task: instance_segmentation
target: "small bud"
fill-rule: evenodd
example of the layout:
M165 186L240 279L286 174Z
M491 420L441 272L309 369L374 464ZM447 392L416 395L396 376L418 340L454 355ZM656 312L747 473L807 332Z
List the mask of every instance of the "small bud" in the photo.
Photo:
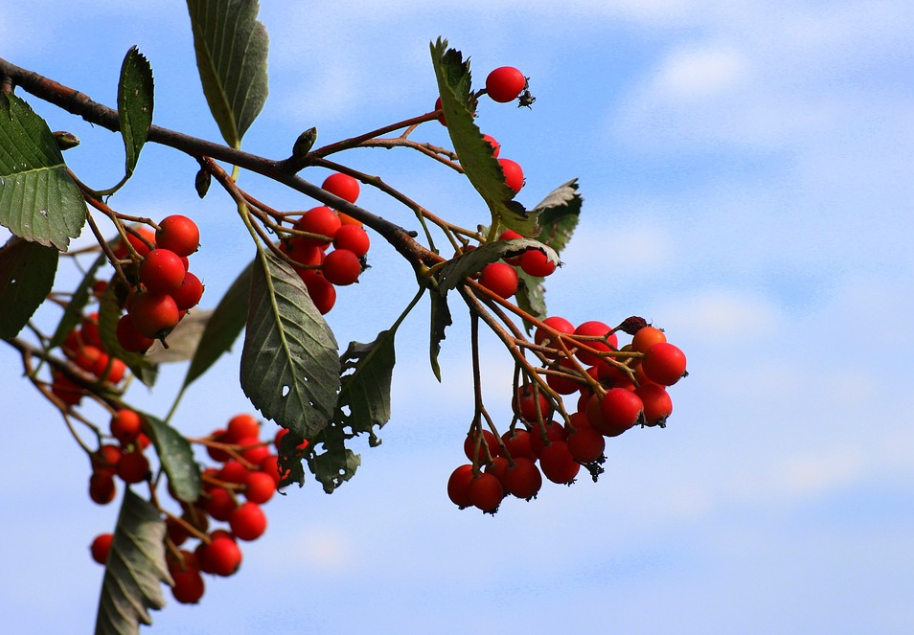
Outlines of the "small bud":
M197 173L195 179L195 188L199 197L204 198L207 193L211 183L211 173L201 168Z
M311 127L300 135L294 143L292 151L292 156L296 158L301 158L308 154L312 148L317 138L317 130L315 127Z
M649 325L644 318L636 316L631 316L623 321L617 328L616 330L620 330L630 335L634 335L641 329Z
M57 144L60 150L66 150L77 146L80 144L80 140L72 133L65 131L56 131L52 133Z

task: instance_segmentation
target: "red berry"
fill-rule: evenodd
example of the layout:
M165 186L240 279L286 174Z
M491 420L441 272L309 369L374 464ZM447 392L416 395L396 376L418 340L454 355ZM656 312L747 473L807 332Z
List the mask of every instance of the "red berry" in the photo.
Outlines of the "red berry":
M567 445L564 441L553 441L550 445L546 446L540 455L540 465L544 475L553 482L563 484L572 483L580 469L580 464L574 458Z
M497 158L499 154L500 150L500 146L499 142L489 135L485 133L482 138L492 147L492 154L493 158Z
M606 436L617 436L634 426L642 415L643 409L643 402L636 393L624 388L613 388L607 391L600 402L599 408L602 420L598 422L591 421L592 425Z
M451 501L456 505L461 508L469 507L473 504L469 496L469 485L473 478L473 469L471 464L466 464L460 466L453 471L448 480L447 489L448 495Z
M488 74L486 81L486 91L490 98L499 103L506 103L518 98L527 85L527 81L521 71L516 68L507 66L497 68Z
M219 480L240 485L246 482L249 470L241 463L237 459L229 459L218 472Z
M122 455L122 451L118 446L110 444L103 444L91 457L92 468L95 473L104 473L113 476L116 470L117 465L120 460Z
M117 475L126 483L138 483L144 480L149 476L150 470L149 462L146 456L140 450L135 450L123 454L118 462L116 471Z
M186 216L180 215L172 215L163 219L159 224L160 229L155 232L155 239L157 247L167 249L182 257L187 257L194 253L199 247L200 234L196 223Z
M667 419L671 414L673 409L672 400L664 387L657 384L643 384L636 389L635 393L642 401L644 405L644 411L645 425L650 426L657 426L664 427Z
M119 344L126 352L141 352L146 350L153 344L155 340L142 335L136 328L130 315L123 315L119 320L116 329L116 336Z
M157 248L148 253L139 267L139 279L151 293L169 294L178 289L184 280L186 269L180 257L170 250Z
M444 112L440 112L437 117L438 120L441 125L445 126L447 125L445 117L443 113ZM436 100L434 108L435 111L441 111L442 107L442 102L440 96Z
M246 413L242 413L231 418L227 426L226 435L222 441L226 443L238 443L241 439L248 438L259 439L260 428L260 424L258 420L254 415Z
M533 277L546 277L552 274L556 268L556 264L549 260L545 253L537 249L529 249L521 255L520 266L524 272Z
M640 328L634 335L631 344L633 349L640 352L645 353L655 344L667 341L665 334L662 330L651 326Z
M111 502L114 498L116 494L116 486L112 474L105 472L96 472L91 475L89 481L89 491L90 499L97 504L101 505L105 505Z
M536 456L531 447L531 435L526 429L517 428L506 432L502 436L502 440L511 458L515 460L521 458L525 458L536 461Z
M241 453L243 458L248 462L255 465L259 465L260 463L270 452L268 447L256 437L249 437L238 440L238 445L242 446Z
M559 316L552 316L543 320L543 324L557 331L561 334L570 334L574 333L575 328L571 322ZM560 350L555 341L555 337L547 330L543 328L537 328L534 337L534 342L538 345L544 345L547 339L549 340L548 345L553 349ZM555 357L553 353L550 357Z
M547 397L540 391L535 391L539 399L534 401L534 393L533 386L529 384L518 388L518 393L512 404L515 412L524 422L535 424L541 416L544 421L548 421L551 415L552 409ZM537 402L538 400L538 412L537 409Z
M482 430L483 438L479 446L477 464L485 464L487 460L485 450L482 446L483 443L487 445L489 449L489 453L494 457L498 455L500 448L494 434L488 430ZM470 461L473 461L473 455L476 449L476 442L478 438L475 434L468 434L464 443L464 450L467 457Z
M582 384L575 380L567 376L548 374L546 380L549 386L558 393L564 395L569 395L581 389ZM576 375L577 372L573 363L568 358L561 358L557 365L552 367L555 370Z
M566 432L563 426L559 423L552 421L545 422L546 440L543 439L542 432L538 426L534 426L531 431L531 448L536 456L540 457L548 443L559 441L564 441Z
M567 441L568 450L576 461L583 463L591 463L598 460L603 454L605 447L605 438L600 432L592 428L578 428L569 437Z
M128 445L136 439L140 432L142 427L142 422L139 414L132 410L125 408L120 408L110 421L110 426L111 434L123 445Z
M244 503L233 511L229 520L232 532L239 540L251 541L257 539L265 532L267 525L266 517L260 506L253 502L249 501Z
M516 194L520 192L524 185L524 175L521 166L513 160L502 158L498 160L505 177L505 184Z
M276 490L278 477L278 470L276 470L277 474L277 479L265 471L249 472L245 485L244 495L248 501L259 504L266 503L272 497ZM262 462L260 467L264 470Z
M229 576L236 572L242 562L242 553L236 542L230 537L221 534L211 539L209 544L201 543L202 547L198 553L202 570L222 576Z
M355 203L359 196L360 190L359 182L353 177L349 175L341 173L334 173L327 177L323 183L322 188L327 191L351 203Z
M323 267L323 274L327 281L335 285L344 286L355 283L361 273L361 263L358 256L354 253L346 249L336 249L325 256Z
M469 483L467 490L468 496L473 505L485 512L494 513L504 497L504 490L502 485L498 478L490 473L481 473Z
M206 494L208 496L204 501L203 506L206 512L214 519L220 521L228 521L237 506L235 499L227 489L218 487L211 487Z
M204 290L203 284L195 274L188 272L185 275L181 285L175 290L169 293L174 300L179 311L191 309L197 305L202 297Z
M504 477L505 488L507 492L518 498L530 499L538 492L542 484L542 475L534 461L527 458L521 457L515 459L515 466L510 466L505 470Z
M109 533L103 533L96 537L91 544L90 549L93 560L100 564L105 565L107 560L113 538L113 534Z
M145 337L155 339L166 336L177 324L180 318L179 310L174 300L169 294L143 293L137 295L129 314L137 331Z
M320 206L305 212L297 222L295 228L301 231L317 234L322 237L300 237L299 239L303 244L311 246L319 246L329 244L342 224L336 212L325 206Z
M613 329L604 323L597 321L589 321L581 324L574 331L575 335L590 337L606 336L606 343L596 340L583 340L582 344L598 351L609 351L616 347L618 343L618 339L615 333L609 334ZM587 365L596 365L601 361L600 357L587 351L579 350L576 355L581 362Z
M155 236L154 232L151 228L144 226L131 228L144 238L141 238L128 231L127 236L128 241L133 248L141 258L145 257L154 247L150 247L147 243L155 244ZM128 256L128 248L120 241L114 251L116 258L123 259Z
M644 374L651 380L659 384L669 386L674 384L686 374L686 359L684 353L675 345L665 342L658 342L648 349L641 363Z
M319 272L312 271L302 277L310 297L315 306L322 315L326 314L334 307L337 297L336 290L333 284L329 281Z
M175 569L170 570L171 575L174 582L172 589L172 594L176 601L183 604L197 604L202 597L205 591L205 584L199 569L189 567L185 570Z
M506 299L512 296L516 293L519 282L519 278L516 270L505 262L494 262L485 266L482 270L479 282L480 284L499 296Z
M355 225L342 225L334 237L333 245L337 250L342 249L348 250L352 252L360 258L366 255L370 247L370 239L368 234L361 226Z

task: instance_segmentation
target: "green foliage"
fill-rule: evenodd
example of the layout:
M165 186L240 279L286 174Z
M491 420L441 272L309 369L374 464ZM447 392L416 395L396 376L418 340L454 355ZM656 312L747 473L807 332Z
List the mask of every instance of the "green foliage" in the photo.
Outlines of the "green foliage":
M259 11L258 0L187 0L193 33L197 64L206 98L212 113L227 144L234 148L240 148L242 137L261 111L268 94L267 60L269 39L264 25L256 19Z
M535 236L538 232L536 215L525 211L521 205L513 200L514 193L505 183L504 174L498 162L493 156L493 150L474 122L475 104L471 94L471 77L468 60L464 63L461 52L447 48L448 41L440 38L430 45L432 57L448 132L465 175L486 203L491 213L492 225L497 235L499 227L512 229L525 236Z
M160 610L165 604L161 586L161 582L172 583L166 566L164 541L166 529L157 509L127 488L125 492L104 574L95 631L96 635L135 635L139 630L139 623L149 625L153 622L148 609Z
M53 135L42 118L35 114L26 102L11 94L0 94L0 223L17 236L66 252L70 239L79 236L86 217L85 202L76 184L68 173L60 150Z
M148 137L148 133L152 123L154 101L153 97L154 87L152 69L146 57L134 46L128 52L123 61L118 88L118 110L121 133L124 139L126 156L126 179L131 176L137 164L140 152Z
M253 263L246 333L241 361L241 386L253 405L267 417L303 438L313 439L332 418L340 386L338 346L331 330L311 300L300 276L287 264L269 251L261 251Z
M15 237L13 237L0 250L0 305L4 309L0 314L0 338L11 338L17 336L37 309L44 301L52 289L58 264L59 252L55 249Z
M192 448L186 438L176 430L152 415L143 414L145 423L144 430L148 435L153 443L162 466L167 476L171 489L179 500L190 503L196 501L200 496L202 484L200 470L194 459Z

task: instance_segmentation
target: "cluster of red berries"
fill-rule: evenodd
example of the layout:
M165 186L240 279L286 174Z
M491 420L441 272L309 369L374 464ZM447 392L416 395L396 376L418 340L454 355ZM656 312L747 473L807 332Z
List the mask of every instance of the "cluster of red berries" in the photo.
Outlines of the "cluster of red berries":
M281 430L273 441L261 441L259 421L249 413L232 417L225 428L218 429L200 442L206 446L209 457L218 463L220 467L208 467L202 471L203 486L200 498L192 503L178 501L181 507L181 515L165 513L168 569L174 582L171 593L179 603L197 603L205 592L203 573L229 577L239 569L243 554L238 541L255 541L266 531L267 521L262 505L269 501L277 490L280 480L277 455L271 451L270 444L277 446L286 430ZM148 461L137 459L129 460L130 466L124 466L126 458L136 452L142 457L143 438L141 417L131 410L120 410L111 422L111 433L122 445L104 444L93 457L94 477L101 472L118 476L128 484L151 478ZM97 562L105 565L112 534L101 534L92 542L91 553ZM96 502L109 502L114 496L112 475L111 490L99 501L90 486L90 494ZM211 521L228 523L228 528L211 527ZM188 549L188 540L199 540L194 550Z
M125 302L126 314L122 316L117 325L117 338L123 349L129 352L142 352L149 348L155 340L165 338L190 309L197 305L202 296L204 288L198 277L189 271L188 257L199 249L199 229L192 220L182 215L171 215L161 221L154 235L147 229L136 230L141 236L128 233L128 239L135 252L142 259L136 272L137 283L130 289ZM114 254L119 258L128 256L128 247L121 242Z
M518 68L505 66L497 68L488 74L486 81L486 89L480 93L487 94L492 100L501 103L506 103L518 100L520 104L528 106L533 102L534 98L529 95L528 86L528 80ZM523 171L520 165L511 159L499 158L500 145L492 136L485 134L482 138L491 145L493 152L492 157L496 158L504 174L506 185L517 195L525 184ZM435 103L435 110L439 112L438 120L443 126L447 126L446 120L441 110L442 105L440 96Z
M337 296L335 287L351 285L357 281L365 267L365 258L370 246L370 238L360 221L344 213L335 211L324 205L306 211L295 223L294 229L308 233L308 236L296 236L280 245L283 252L301 266L294 267L305 284L312 300L322 315L328 313L335 304ZM358 181L349 175L341 173L333 173L322 184L323 189L353 204L359 196L360 188Z
M64 354L73 364L95 377L98 381L118 384L124 379L126 372L126 364L120 359L111 354L104 346L99 335L98 313L94 312L83 318L80 325L68 334L61 347ZM53 370L51 389L55 396L68 406L78 405L86 390L57 370Z
M556 404L531 383L520 387L513 403L517 423L499 438L488 430L473 430L467 437L463 448L471 463L462 465L451 474L447 487L449 498L461 508L474 506L488 513L495 513L506 495L529 500L539 492L544 476L553 483L572 484L583 465L595 480L602 471L606 438L618 436L637 425L663 427L672 412L672 401L666 389L687 374L685 356L679 348L667 342L663 331L647 325L639 318L629 318L616 330L599 321L587 321L576 327L564 318L553 316L545 320L534 336L534 342L548 362L543 369L548 387L560 396L577 394L576 409L563 424L552 419ZM619 348L617 330L635 332L631 342Z
M529 248L520 255L494 262L487 265L480 271L479 283L497 295L506 299L512 297L518 290L520 281L518 269L533 277L547 277L556 271L556 264L550 260L544 251L536 248ZM522 238L520 234L511 230L501 233L500 240L506 240Z

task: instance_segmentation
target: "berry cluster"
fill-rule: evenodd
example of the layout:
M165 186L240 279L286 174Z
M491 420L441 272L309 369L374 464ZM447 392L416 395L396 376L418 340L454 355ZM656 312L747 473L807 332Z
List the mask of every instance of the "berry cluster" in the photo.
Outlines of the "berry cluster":
M232 418L226 427L215 430L207 438L195 440L206 447L209 457L220 465L202 470L203 488L199 499L191 503L174 500L181 506L180 514L164 511L168 567L174 582L171 593L179 603L198 603L205 589L202 573L228 577L237 571L242 561L242 551L238 541L254 541L266 531L267 521L262 505L271 499L279 485L278 457L270 448L271 442L277 446L286 430L282 429L273 442L261 441L259 421L253 415L241 414ZM142 417L132 410L122 408L111 419L111 434L119 442L102 445L92 458L93 472L90 482L90 496L96 503L107 504L115 497L115 476L128 484L149 481L154 490L149 463L142 451L149 443L144 433ZM91 553L96 562L106 564L112 534L101 534L92 542ZM188 548L188 540L199 540L193 551ZM212 521L227 523L228 527L212 527Z
M335 211L325 206L319 206L304 212L295 224L294 229L306 235L297 235L279 245L284 253L297 263L295 269L305 283L312 301L322 314L328 313L336 303L336 286L347 286L356 282L366 266L365 258L370 246L370 239L361 222L344 213ZM356 201L361 190L357 179L342 173L333 173L322 184L323 189L351 203Z
M493 101L500 103L507 103L517 100L521 106L529 106L534 100L528 89L529 81L519 69L512 67L499 67L489 73L486 79L486 88L480 91L477 95L487 94ZM506 158L499 158L501 146L494 138L486 134L482 138L492 146L492 157L497 159L505 178L505 184L517 195L523 187L525 182L523 170L517 162ZM447 126L446 118L441 110L443 104L439 96L435 103L435 110L439 113L437 118L442 125ZM471 102L475 103L475 96Z
M505 299L512 297L517 292L519 285L518 268L531 277L547 277L556 271L556 264L549 260L544 251L534 248L529 248L520 255L488 264L480 272L479 283L497 295ZM500 235L499 240L517 239L523 237L518 233L508 229Z
M495 513L506 495L529 500L539 492L544 477L557 484L573 484L582 466L588 470L595 481L602 470L606 438L618 436L637 425L664 427L672 411L672 401L666 389L687 374L685 356L679 348L667 342L663 330L647 325L641 318L630 318L614 329L599 321L584 322L576 327L563 317L555 316L544 319L534 336L534 345L545 362L537 375L545 378L545 388L532 381L519 386L512 405L516 416L509 430L500 436L475 424L471 429L463 446L470 463L459 466L451 475L447 487L449 499L461 508L474 506L488 513ZM569 415L562 401L562 396L577 395L574 411ZM631 342L619 348L617 331L633 333Z
M118 385L124 379L126 372L126 364L107 350L99 337L98 312L93 312L82 318L80 325L69 333L61 346L62 351L69 361L94 377L100 382L107 382ZM68 378L60 370L53 370L51 389L56 397L68 406L78 405L85 393L84 388Z
M131 287L125 302L126 314L122 316L117 325L117 338L123 349L129 352L142 352L149 348L155 340L165 338L191 308L197 305L205 289L199 278L188 270L188 259L199 247L199 231L193 220L181 215L171 215L162 220L154 234L142 228L128 235L129 247L121 242L114 254L119 258L126 258L129 248L141 259L136 270L136 284Z

